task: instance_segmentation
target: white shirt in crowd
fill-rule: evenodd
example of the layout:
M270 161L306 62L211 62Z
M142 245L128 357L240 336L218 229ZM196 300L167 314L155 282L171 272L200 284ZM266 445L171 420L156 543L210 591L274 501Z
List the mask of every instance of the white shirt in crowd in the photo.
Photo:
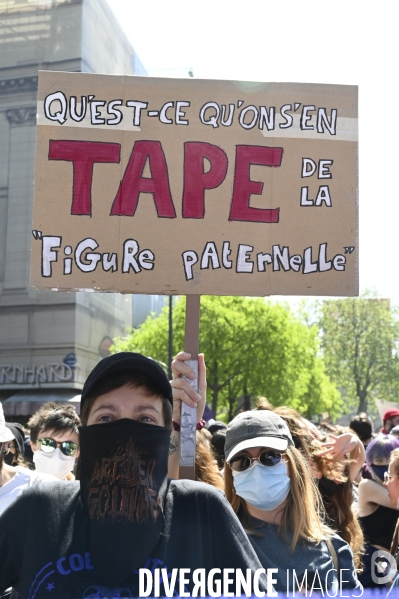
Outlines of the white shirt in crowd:
M23 467L17 466L16 469L16 473L11 480L0 487L0 514L5 510L8 505L14 501L24 490L38 482L43 481L53 481L58 479L52 475L36 471L33 471Z

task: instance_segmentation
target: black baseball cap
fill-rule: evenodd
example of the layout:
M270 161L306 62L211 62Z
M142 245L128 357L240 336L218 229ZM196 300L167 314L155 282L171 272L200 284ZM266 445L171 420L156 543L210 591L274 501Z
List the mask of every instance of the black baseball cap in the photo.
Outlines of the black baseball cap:
M163 369L156 361L141 354L132 352L120 352L104 358L96 365L87 378L82 391L81 398L81 410L85 401L93 388L99 381L115 374L128 373L138 373L147 376L158 390L161 396L167 398L173 406L173 400L172 389L168 379Z
M254 447L266 447L280 451L285 451L289 445L295 446L287 424L280 416L269 410L252 410L241 413L232 420L229 425L226 432L225 455L227 463L238 453L243 450Z

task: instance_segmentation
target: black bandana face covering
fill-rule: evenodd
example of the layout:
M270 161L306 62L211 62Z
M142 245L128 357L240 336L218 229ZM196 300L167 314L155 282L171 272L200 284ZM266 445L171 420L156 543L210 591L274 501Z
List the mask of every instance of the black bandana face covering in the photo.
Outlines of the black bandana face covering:
M316 481L318 486L319 491L323 499L327 499L333 496L336 491L340 486L341 483L338 483L328 478L323 475L321 478Z
M13 463L15 456L10 450L8 453L4 455L4 463L11 466Z
M89 521L91 558L96 571L109 587L120 585L145 563L158 541L164 522L162 510L163 496L166 485L170 436L170 429L126 419L80 428L80 464L79 473L82 501L88 511Z

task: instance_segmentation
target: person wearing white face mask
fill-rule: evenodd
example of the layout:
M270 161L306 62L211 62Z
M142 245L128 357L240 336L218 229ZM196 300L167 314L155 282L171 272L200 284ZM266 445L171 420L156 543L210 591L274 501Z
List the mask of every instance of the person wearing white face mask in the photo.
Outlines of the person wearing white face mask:
M277 592L294 593L303 582L303 591L320 591L335 594L356 589L355 596L361 596L362 587L357 578L351 550L348 544L323 523L321 499L308 468L301 454L295 447L288 426L281 417L269 410L254 410L239 414L229 425L226 434L225 455L226 459L225 476L225 488L226 496L244 527L263 567L276 569L274 585Z
M75 461L79 454L79 437L78 428L80 424L80 420L72 406L47 403L27 422L30 429L30 442L33 453L33 460L37 472L50 474L61 480L71 481L75 479L73 472L75 465Z
M38 482L43 481L51 481L56 480L53 476L32 471L18 465L13 466L7 463L7 458L11 453L11 446L16 443L14 432L6 426L2 404L0 403L0 515L12 503L19 497L24 490Z

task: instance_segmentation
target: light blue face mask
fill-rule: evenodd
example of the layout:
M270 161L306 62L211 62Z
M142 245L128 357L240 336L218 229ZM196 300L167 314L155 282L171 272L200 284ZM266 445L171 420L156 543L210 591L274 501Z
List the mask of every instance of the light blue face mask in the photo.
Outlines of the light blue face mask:
M287 475L287 466L283 459L280 463L274 466L265 466L255 462L254 466L243 472L234 473L233 482L236 493L252 506L265 511L272 510L281 504L287 497L290 487L290 479Z

